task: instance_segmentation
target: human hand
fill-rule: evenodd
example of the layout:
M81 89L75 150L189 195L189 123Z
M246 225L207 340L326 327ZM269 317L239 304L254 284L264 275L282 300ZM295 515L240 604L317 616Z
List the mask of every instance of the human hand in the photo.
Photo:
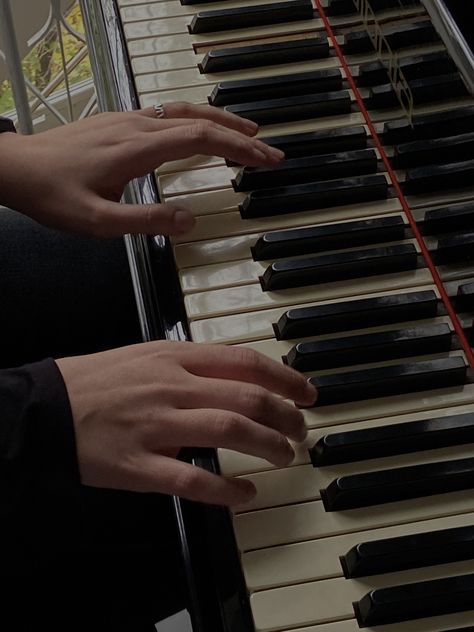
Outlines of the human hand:
M254 138L258 128L255 123L214 107L181 103L165 103L166 118L157 118L152 107L132 112L106 113L32 136L2 134L0 201L50 227L97 236L115 236L127 233L178 234L191 230L194 222L190 211L175 204L129 205L119 203L125 186L131 179L145 175L163 163L199 154L221 156L252 166L277 164L283 158L283 153Z
M302 412L283 397L302 405L311 405L317 393L301 374L249 349L180 342L157 341L91 355L56 360L67 387L74 420L78 458L82 483L91 486L171 494L202 502L235 505L248 501L256 492L253 484L243 479L221 477L174 458L181 447L224 447L263 458L280 467L288 465L295 455L287 437L299 442L306 437Z

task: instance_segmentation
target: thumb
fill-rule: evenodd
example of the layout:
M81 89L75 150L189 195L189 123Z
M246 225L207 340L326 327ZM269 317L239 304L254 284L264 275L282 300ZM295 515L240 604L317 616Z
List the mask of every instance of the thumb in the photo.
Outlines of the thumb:
M173 204L149 204L139 205L118 203L110 201L103 210L102 218L104 231L110 236L116 236L128 233L140 233L152 235L158 234L169 235L177 235L187 232L192 229L195 223L194 218L189 210Z

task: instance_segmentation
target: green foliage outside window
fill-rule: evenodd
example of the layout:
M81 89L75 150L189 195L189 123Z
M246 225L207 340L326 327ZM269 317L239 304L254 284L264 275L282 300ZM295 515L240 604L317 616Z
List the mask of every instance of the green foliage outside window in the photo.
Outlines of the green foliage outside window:
M39 90L43 90L53 78L61 72L62 66L62 60L57 30L53 28L49 33L25 58L23 62L23 70L25 75ZM66 59L69 62L85 45L63 28L63 37ZM0 83L0 113L14 109L14 105L10 82L6 80ZM86 56L81 62L69 75L70 85L89 78L91 74L89 58ZM79 6L77 4L71 11L66 19L73 29L83 34L84 28ZM64 81L55 90L64 90Z

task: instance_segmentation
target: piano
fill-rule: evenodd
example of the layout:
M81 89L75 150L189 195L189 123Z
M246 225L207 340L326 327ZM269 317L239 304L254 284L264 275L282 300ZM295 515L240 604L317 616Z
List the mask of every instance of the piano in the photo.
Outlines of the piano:
M319 402L304 412L310 434L290 467L279 470L260 459L224 450L189 451L182 456L201 467L253 480L259 493L252 502L233 511L175 500L189 582L191 622L195 632L357 632L430 632L474 630L474 255L474 68L468 12L461 2L442 0L208 0L96 0L82 3L102 109L128 109L174 100L216 104L259 122L261 137L286 151L286 162L272 170L227 164L222 159L199 156L162 165L155 174L132 183L126 194L129 201L177 200L193 209L198 222L192 232L171 242L163 237L127 236L126 241L144 337L249 346L303 371L320 390Z

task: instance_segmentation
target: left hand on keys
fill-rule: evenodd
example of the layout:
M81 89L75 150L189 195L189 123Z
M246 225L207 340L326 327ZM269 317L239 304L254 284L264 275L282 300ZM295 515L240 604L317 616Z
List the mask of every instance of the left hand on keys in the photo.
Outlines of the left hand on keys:
M259 128L255 123L211 106L182 103L164 104L164 118L157 118L154 108L128 112L100 114L87 119L32 136L9 133L1 135L1 159L2 185L0 189L0 202L17 210L50 227L101 237L122 235L126 233L179 234L191 229L195 222L190 211L174 203L141 205L119 203L126 184L132 179L147 174L164 162L182 159L197 154L226 157L239 163L254 166L278 164L283 159L283 153L254 138Z

